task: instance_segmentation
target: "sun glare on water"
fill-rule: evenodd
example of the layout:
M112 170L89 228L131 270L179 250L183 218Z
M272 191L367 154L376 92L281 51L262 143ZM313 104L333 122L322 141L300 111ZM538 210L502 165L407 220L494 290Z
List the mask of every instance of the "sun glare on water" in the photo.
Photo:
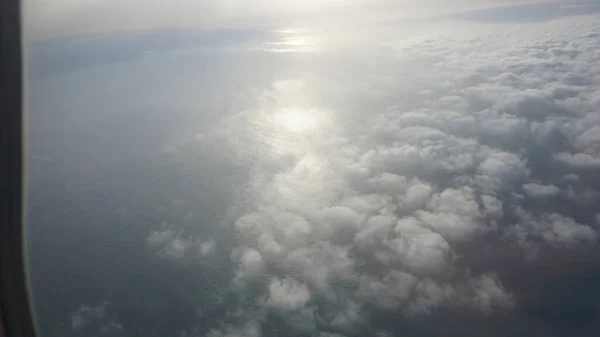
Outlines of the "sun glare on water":
M284 128L293 133L305 133L315 131L319 129L323 122L323 115L317 111L312 109L291 108L281 109L281 111L275 115L275 124Z

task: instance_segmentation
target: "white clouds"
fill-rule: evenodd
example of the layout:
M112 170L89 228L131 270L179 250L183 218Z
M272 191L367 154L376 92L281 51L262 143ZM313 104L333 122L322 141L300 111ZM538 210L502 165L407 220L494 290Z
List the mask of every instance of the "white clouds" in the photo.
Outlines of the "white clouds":
M371 178L369 178L368 182L372 189L381 193L386 193L392 195L396 195L401 194L407 190L408 184L407 179L403 176L393 174L386 172L384 172L379 175Z
M216 248L216 244L214 240L210 239L208 240L200 243L199 248L200 254L203 256L208 256L214 254Z
M368 219L363 229L358 233L356 235L354 239L358 247L367 248L376 248L382 245L388 237L394 225L395 220L392 216L377 215Z
M311 247L303 248L293 251L284 259L282 268L293 274L299 274L314 287L319 290L326 296L333 295L328 293L331 289L331 282L343 280L347 281L353 279L353 269L356 263L348 251L348 248L330 244L326 242L321 242Z
M350 208L342 206L334 206L323 209L321 212L325 224L331 232L331 234L336 233L343 233L344 231L354 233L364 221L364 215L362 215Z
M593 242L597 238L597 234L593 229L588 226L579 224L572 219L554 213L545 217L544 222L540 227L544 227L544 231L542 235L545 240L551 243L558 243L570 246L576 245L578 241L587 242Z
M304 309L310 299L310 292L306 286L291 278L286 278L282 279L272 279L268 287L269 289L268 297L266 301L266 306L276 310L292 311Z
M481 221L481 215L477 204L475 200L474 193L471 188L463 188L461 189L447 189L440 193L434 195L428 204L428 211L416 211L417 217L427 226L441 234L449 240L456 241L467 239L476 232L486 229Z
M262 329L260 323L255 320L251 320L238 327L234 326L228 326L221 330L212 330L206 335L209 337L262 337Z
M545 245L559 249L570 249L596 240L595 230L555 211L541 214L537 209L516 210L529 206L518 193L522 191L529 198L562 197L562 189L579 181L562 177L576 174L552 167L539 176L542 159L549 165L558 165L562 161L573 164L575 157L593 159L597 145L595 119L584 114L590 82L573 61L578 53L562 53L549 41L505 38L491 45L481 40L462 41L464 50L454 52L470 59L465 61L453 54L454 49L440 41L404 48L397 62L431 53L433 65L414 63L415 71L403 73L414 88L400 82L390 87L378 87L384 92L393 92L402 102L391 96L380 111L357 105L370 111L347 133L337 129L321 137L318 145L309 145L307 154L297 153L294 162L302 162L302 157L326 157L330 179L311 174L302 175L307 186L316 183L329 194L317 203L303 193L303 186L290 180L295 164L278 166L273 180L265 179L252 187L259 196L264 191L275 191L267 202L260 200L236 221L235 225L244 245L253 246L261 273L279 275L264 285L265 306L283 311L302 311L305 322L321 321L343 331L357 322L367 303L378 308L398 310L407 315L426 315L443 306L464 305L488 313L513 306L515 299L491 265L488 272L475 273L469 265L480 253L485 241L490 245L519 244L529 247ZM319 308L345 302L336 314L320 317ZM279 198L275 187L297 189L297 198ZM288 323L297 327L299 316L290 314ZM415 98L414 92L422 92L428 99ZM315 311L308 310L309 303L313 303ZM434 75L428 67L437 67ZM519 218L516 224L506 220Z
M194 140L196 145L218 149L218 159L247 167L248 181L236 187L236 202L230 209L235 237L231 238L232 281L241 315L255 322L248 326L224 328L222 336L255 335L276 315L291 330L318 336L317 327L348 332L375 308L409 317L435 314L437 309L461 306L486 314L511 307L518 301L504 282L508 267L496 262L485 265L490 253L507 250L524 260L521 250L576 249L597 240L596 224L585 224L588 214L572 214L571 204L582 209L593 201L595 185L585 186L589 178L585 169L598 166L600 141L597 116L600 70L589 70L597 61L597 42L582 33L600 29L592 20L573 28L570 21L533 24L481 28L484 32L464 32L465 36L434 36L412 41L387 41L380 54L349 50L345 60L327 62L317 57L311 65L320 70L303 80L277 81L259 99L258 109L244 111ZM185 256L191 242L203 257L215 251L215 240L203 238L191 239L169 227L151 233L146 242L174 258ZM311 119L313 112L321 112L324 118ZM357 74L346 75L350 63ZM549 204L559 198L565 205ZM535 33L520 34L525 27Z
M399 211L405 214L407 214L415 210L423 208L430 199L433 192L433 188L429 185L424 183L416 182L409 187L405 193L398 196L398 203Z
M105 76L103 81L83 81L65 74L47 85L47 93L62 92L78 104L55 98L56 109L74 112L66 125L80 125L87 104L102 117L105 110L121 118L131 106L138 110L122 127L141 143L169 150L137 163L138 155L109 162L126 167L128 178L149 165L150 175L140 174L144 192L156 192L133 200L132 214L146 211L143 207L177 196L170 210L152 209L142 222L165 218L170 222L142 230L143 236L123 252L145 245L149 258L175 263L173 282L182 286L163 291L163 270L157 271L158 301L135 293L127 298L142 298L141 315L161 305L178 317L156 323L164 336L172 323L198 324L200 333L186 327L186 336L235 337L286 336L399 335L397 330L416 319L415 330L427 325L429 317L450 311L460 317L464 307L475 316L510 307L539 283L521 279L523 250L539 252L540 260L529 260L526 270L535 270L547 251L567 260L572 249L582 256L597 242L599 223L596 212L598 182L592 169L600 168L600 27L597 17L503 24L485 24L430 21L399 23L395 19L419 7L431 17L433 10L455 10L456 1L383 7L385 24L373 24L360 13L323 14L324 25L308 23L295 9L322 5L328 1L284 1L279 5L264 1L208 1L192 3L188 0L132 6L132 0L87 4L65 1L36 7L37 31L53 35L120 29L196 26L241 28L207 33L206 43L219 46L189 50L174 57L170 51L142 57L113 69L105 66L78 72ZM105 334L119 334L138 320L114 322L103 306L82 307L71 316L70 326L83 335L97 317ZM264 43L285 43L276 48L309 47L322 53L277 55L265 51ZM187 35L206 32L175 31L185 41L147 34L145 44L154 48L154 38L185 44ZM114 276L99 278L103 289L122 294ZM199 306L199 314L190 319L184 310L170 310L179 305ZM262 17L287 5L291 16ZM235 47L221 45L220 40L235 40ZM566 262L551 260L558 271ZM117 242L130 243L129 232ZM156 110L157 124L146 111ZM150 120L151 128L134 128ZM121 94L105 95L104 87ZM102 152L111 154L122 149L115 147ZM240 16L263 16L241 21ZM519 307L515 315L529 310Z
M216 248L216 243L213 238L205 239L198 237L195 238L191 235L185 235L183 230L176 230L174 226L162 221L158 230L152 230L146 240L147 246L159 257L166 258L175 261L180 261L188 258L207 257L213 254Z
M174 229L167 229L160 231L152 231L147 239L147 242L150 247L158 249L164 247L174 239L177 233Z
M485 311L489 311L495 307L506 307L511 305L513 301L512 297L508 295L506 291L499 282L496 276L492 275L483 275L470 281L473 290L475 294L471 300L475 306Z
M503 202L495 197L488 195L483 195L482 200L485 212L488 215L496 218L500 218L503 214Z
M321 332L320 332L318 336L321 337L345 337L341 334L335 333Z
M531 91L520 92L509 95L499 102L498 109L500 111L534 120L542 120L554 114L562 114L563 110L558 106L554 104L546 97L533 90Z
M417 300L412 303L411 304L409 312L415 314L420 314L427 313L448 301L456 297L456 291L450 284L438 283L430 279L422 279L416 287L416 292L420 294Z
M511 182L524 177L529 173L525 162L515 154L508 152L502 151L500 152L493 152L479 166L478 171L480 174L477 178L486 189L492 191L502 187L504 183Z
M563 152L555 154L555 158L576 168L593 168L598 167L600 155L600 115L595 112L588 112L579 118L566 121L560 125L560 130L571 142L571 152ZM587 100L573 99L578 104L572 108L574 111L582 110L586 111L595 109L596 103L594 102L588 103Z
M420 276L438 275L448 266L451 256L451 249L449 245L442 236L427 229L414 218L409 218L405 219L400 219L394 229L398 236L390 242L391 247L398 255L400 261L413 273Z
M162 255L168 258L175 260L183 259L185 255L185 251L186 247L189 243L185 241L178 237L172 240L160 253Z
M598 236L597 231L586 225L577 223L572 219L556 213L542 214L538 219L520 208L517 213L520 217L520 221L512 231L518 237L520 242L525 245L531 245L527 238L529 236L533 236L543 240L549 244L556 247L575 247L579 244L594 243Z
M464 171L474 165L476 158L478 144L473 140L454 137L436 129L417 127L410 127L395 131L400 138L389 147L378 147L376 153L375 164L380 164L389 172L397 174L404 174L429 177L448 172L452 173Z
M268 296L265 303L266 307L272 310L275 314L280 316L286 320L288 324L297 331L304 331L311 332L314 328L314 309L307 306L311 297L308 287L304 284L299 282L292 278L287 277L282 279L278 278L272 279L268 287Z
M237 272L233 281L236 286L240 287L244 287L247 283L262 277L266 267L264 262L260 253L254 249L250 248L238 249L232 253L232 261L239 261Z
M116 336L124 333L124 328L122 324L113 322L111 322L106 325L101 326L100 329L100 334L104 336Z
M353 328L364 321L364 318L361 312L361 307L356 303L352 301L348 301L345 308L337 312L335 316L331 321L332 327L339 329L343 331L347 331L351 333Z
M596 168L600 167L600 157L594 154L582 153L577 153L573 154L569 153L563 153L559 153L555 155L557 159L578 168Z
M114 314L108 307L112 304L108 301L104 301L95 306L82 305L74 312L70 313L70 332L65 333L69 335L75 334L76 335L103 336L125 336L125 330L123 325L115 319L117 318Z
M527 183L523 185L523 190L529 197L536 198L554 196L560 192L559 188L554 185L545 185L534 183Z
M99 320L105 317L106 313L106 308L109 303L105 301L94 307L83 305L78 308L78 310L71 314L70 320L71 322L71 328L75 330L82 328L88 324Z
M360 281L360 286L359 295L375 305L390 308L397 308L402 304L407 302L414 288L418 281L414 276L404 272L393 270L391 270L380 279L367 276L363 276Z

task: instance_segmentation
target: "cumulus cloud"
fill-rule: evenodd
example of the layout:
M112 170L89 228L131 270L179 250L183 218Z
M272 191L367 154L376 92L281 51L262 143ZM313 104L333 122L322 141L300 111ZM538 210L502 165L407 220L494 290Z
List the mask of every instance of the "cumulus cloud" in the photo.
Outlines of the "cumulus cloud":
M98 305L93 307L85 305L80 306L75 312L71 314L71 326L73 330L79 329L96 320L101 319L105 317L106 308L109 303L107 302L103 302Z
M164 221L161 226L165 229L159 230L155 230L151 232L147 239L147 244L152 248L159 249L164 247L170 243L175 237L178 233L173 229L165 228L163 227L169 226Z
M219 330L215 329L210 331L207 336L212 337L262 337L262 331L260 323L254 320L252 320L238 327L232 326L228 326L224 328Z
M236 286L240 287L244 287L247 283L262 277L266 267L261 254L257 250L251 248L237 249L232 252L232 260L238 262L238 268L235 277L233 281Z
M545 185L534 183L527 183L523 185L523 191L530 197L536 198L541 197L547 197L556 195L560 192L559 188L554 185Z
M433 195L428 204L427 210L420 210L415 213L420 220L427 226L438 232L450 240L457 241L467 239L476 232L485 229L480 220L481 214L478 206L475 200L474 191L470 188L464 188L460 189L447 189L440 193Z
M441 274L451 261L451 250L450 246L443 236L428 229L424 225L414 218L399 219L393 231L399 235L390 242L391 247L396 254L400 262L404 266L414 274L424 276Z
M266 302L266 306L277 310L291 311L303 309L310 299L310 292L306 286L307 285L302 284L291 278L286 278L282 279L273 279L269 285L269 294Z
M75 311L70 314L70 325L71 331L67 332L64 332L65 335L78 334L101 337L102 336L125 336L125 330L123 325L118 321L114 311L110 308L111 304L109 301L104 301L94 306L82 305Z
M208 240L200 243L199 247L200 253L203 256L208 256L214 254L216 248L216 244L214 240L210 239Z
M503 307L509 306L513 300L511 295L508 294L499 281L494 275L483 275L470 281L475 295L472 299L475 306L485 311L489 311L496 306Z
M146 240L147 246L154 252L156 256L174 261L182 261L185 259L192 260L195 258L205 258L214 254L216 249L216 241L212 238L206 238L199 235L186 234L184 230L168 223L163 220L158 229L151 231Z
M558 153L554 156L559 160L569 164L575 167L582 168L595 168L600 167L600 160L597 155L593 154L585 153L569 153L561 152L563 153Z
M359 295L375 305L391 308L396 308L407 302L414 288L418 281L414 276L404 272L393 270L387 273L380 278L376 278L368 276L362 276Z
M519 239L521 243L527 243L529 237L536 237L543 240L549 244L556 246L563 246L574 247L579 244L592 243L596 241L598 234L593 228L587 225L578 223L571 218L555 213L546 213L536 218L520 208L517 212L521 221L512 229Z

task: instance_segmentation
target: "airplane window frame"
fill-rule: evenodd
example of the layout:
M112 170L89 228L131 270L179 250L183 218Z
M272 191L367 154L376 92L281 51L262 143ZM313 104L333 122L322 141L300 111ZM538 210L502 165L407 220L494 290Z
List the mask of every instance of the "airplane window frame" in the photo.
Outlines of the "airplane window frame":
M25 228L22 224L24 219L23 206L24 191L23 134L23 68L23 56L21 17L21 2L17 0L0 0L0 101L2 105L0 116L0 152L3 157L0 176L0 316L0 336L14 337L27 336L36 336L30 304L25 262L26 258L24 242Z

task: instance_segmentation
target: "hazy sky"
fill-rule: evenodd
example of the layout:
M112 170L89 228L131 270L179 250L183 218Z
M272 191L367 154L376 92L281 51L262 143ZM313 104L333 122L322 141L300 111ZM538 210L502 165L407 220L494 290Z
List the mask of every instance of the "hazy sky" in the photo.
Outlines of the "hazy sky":
M87 33L182 27L192 27L209 28L266 26L284 24L288 24L292 21L305 21L316 18L323 22L346 20L364 21L368 13L399 18L418 18L445 15L468 10L515 4L538 3L543 1L527 0L461 0L451 1L433 0L429 1L401 0L285 0L278 1L258 0L211 0L201 1L189 0L155 1L127 0L26 0L24 6L26 27L34 37L66 36Z
M41 336L313 337L394 336L598 336L600 332L600 252L598 248L600 184L600 7L596 2L438 1L322 1L281 1L275 8L267 1L146 2L142 1L27 1L27 97L28 245L33 296Z

